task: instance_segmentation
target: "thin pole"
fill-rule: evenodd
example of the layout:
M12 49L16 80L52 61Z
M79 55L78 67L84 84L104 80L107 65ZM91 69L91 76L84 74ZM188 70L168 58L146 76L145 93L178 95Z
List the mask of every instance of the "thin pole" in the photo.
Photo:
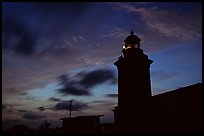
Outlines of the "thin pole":
M70 111L69 116L71 119L71 115L72 105L72 100L70 102L69 109Z

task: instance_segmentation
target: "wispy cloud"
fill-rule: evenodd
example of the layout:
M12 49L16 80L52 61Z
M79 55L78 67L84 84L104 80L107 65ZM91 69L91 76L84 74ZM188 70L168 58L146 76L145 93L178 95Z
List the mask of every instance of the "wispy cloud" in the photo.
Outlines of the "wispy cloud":
M151 74L152 78L154 78L154 82L158 82L162 81L167 80L174 77L178 75L178 74L172 72L158 71L152 71Z
M50 59L52 59L52 63L49 59L47 62L36 59L33 59L31 63L30 58L31 57L22 57L15 54L11 55L5 53L5 55L3 52L3 64L2 73L3 74L2 85L3 95L10 94L18 94L24 93L31 89L42 87L51 82L55 80L55 79L62 71L66 71L68 69L77 66L81 65L79 66L85 65L85 63L78 63L77 59L70 59L69 63L63 63L63 61L52 57ZM12 92L10 91L8 90L12 90ZM77 55L76 53L74 56ZM57 66L60 65L60 67ZM12 58L14 57L15 59ZM32 71L31 69L32 66Z
M128 32L123 29L119 27L115 27L115 28L108 30L110 31L106 33L101 35L102 37L107 38L111 37L116 38L122 38L126 37L129 32Z
M154 31L157 31L171 38L176 38L183 41L187 41L196 39L201 37L202 24L201 11L197 11L184 14L180 14L175 11L169 10L164 10L157 8L156 8L136 7L126 3L114 3L114 5L118 8L123 10L127 12L131 12L139 14L142 16L144 21L148 27Z

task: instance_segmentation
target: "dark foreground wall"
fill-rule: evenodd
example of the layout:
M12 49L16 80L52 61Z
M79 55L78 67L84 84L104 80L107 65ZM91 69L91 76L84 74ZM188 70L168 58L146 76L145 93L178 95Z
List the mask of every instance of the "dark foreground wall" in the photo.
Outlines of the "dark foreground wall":
M128 104L127 106L127 110L122 110L126 112L122 114L119 106L117 106L114 111L115 115L115 123L116 132L121 133L147 134L198 134L202 133L203 124L202 123L202 83L195 84L185 87L179 89L173 90L169 92L154 96L151 96L149 104L144 103L143 101L139 102L140 106L136 105L133 106L131 111L128 110ZM124 121L121 124L121 116Z
M203 84L199 83L186 87L182 88L169 92L155 96L152 97L152 106L150 107L151 111L150 126L152 132L157 133L188 133L186 134L193 133L201 133L202 131L202 85Z

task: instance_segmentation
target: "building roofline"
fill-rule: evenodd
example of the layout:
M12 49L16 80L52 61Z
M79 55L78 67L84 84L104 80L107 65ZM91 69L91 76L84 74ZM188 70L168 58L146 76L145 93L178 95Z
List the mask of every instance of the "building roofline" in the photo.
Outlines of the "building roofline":
M105 115L88 115L86 116L82 116L70 117L60 118L60 120L66 119L70 119L73 118L71 119L75 118L88 117L101 117Z

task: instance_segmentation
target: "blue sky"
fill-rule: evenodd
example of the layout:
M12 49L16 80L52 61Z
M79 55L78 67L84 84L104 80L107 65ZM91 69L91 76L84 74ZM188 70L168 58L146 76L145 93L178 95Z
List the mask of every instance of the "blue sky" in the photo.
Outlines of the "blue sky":
M124 43L124 39L129 35L131 27L135 33L141 40L141 47L148 56L154 61L150 68L151 72L152 95L156 95L168 91L203 81L202 80L202 3L196 2L186 3L178 2L125 2L121 3L117 2L75 3L31 3L3 2L2 5L2 124L3 128L9 127L13 124L25 124L31 127L38 127L44 118L52 123L52 127L61 126L60 118L68 116L68 112L66 108L67 102L72 99L75 106L72 116L103 114L101 122L113 122L113 117L112 108L117 105L117 69L113 64L121 54L122 47Z

